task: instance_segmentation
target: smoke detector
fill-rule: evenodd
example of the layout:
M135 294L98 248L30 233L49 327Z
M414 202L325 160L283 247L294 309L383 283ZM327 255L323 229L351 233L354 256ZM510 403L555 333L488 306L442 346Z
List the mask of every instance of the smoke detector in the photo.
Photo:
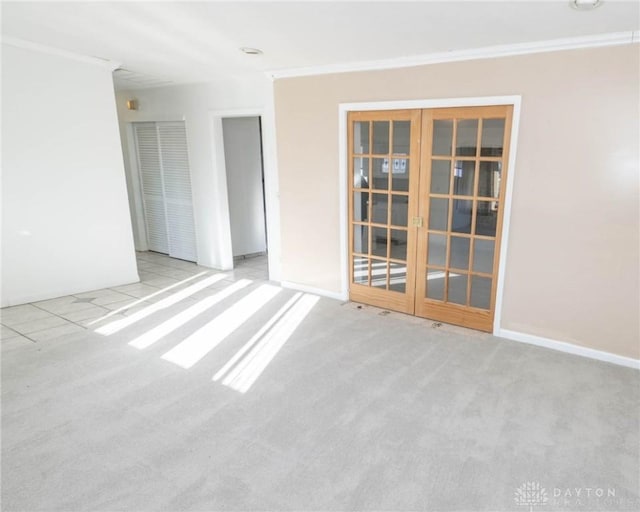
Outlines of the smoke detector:
M259 55L263 54L263 51L257 48L247 47L241 47L240 50L244 53L250 55Z
M601 0L572 0L569 4L573 9L583 11L587 11L595 9L600 6L604 2Z

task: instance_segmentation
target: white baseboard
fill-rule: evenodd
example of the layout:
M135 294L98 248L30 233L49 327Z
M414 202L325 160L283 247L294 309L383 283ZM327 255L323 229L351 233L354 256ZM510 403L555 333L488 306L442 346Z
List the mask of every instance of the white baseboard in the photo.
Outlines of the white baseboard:
M618 355L603 351L588 348L569 343L538 336L505 329L499 329L494 335L511 340L543 347L567 353L573 354L614 364L640 370L640 360Z
M286 281L281 281L280 284L283 288L287 288L313 294L337 300L344 301L349 298L343 294L339 292L335 292L319 288L312 287L292 282Z

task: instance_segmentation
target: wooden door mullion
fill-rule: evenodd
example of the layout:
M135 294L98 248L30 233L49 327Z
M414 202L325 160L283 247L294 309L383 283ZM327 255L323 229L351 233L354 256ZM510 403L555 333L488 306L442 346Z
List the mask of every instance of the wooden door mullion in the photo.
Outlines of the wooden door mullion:
M431 165L432 152L431 145L433 134L432 126L433 122L432 111L424 109L421 113L421 130L418 180L417 193L414 197L416 208L417 216L423 219L422 226L410 228L416 230L416 248L414 257L415 301L415 310L417 315L421 313L420 307L426 295L428 286L426 280L427 272L428 238L430 217L429 204L429 187L432 172Z
M421 160L420 162L422 147L421 141L423 137L422 130L422 110L414 110L411 117L410 130L410 141L409 154L412 158L408 161L410 174L409 179L409 191L407 209L407 224L406 228L407 244L407 252L405 261L406 269L406 294L410 301L410 310L411 314L415 314L415 309L417 262L417 250L418 244L419 228L413 225L412 219L418 215Z
M451 242L451 237L453 224L453 216L454 202L453 197L454 193L456 157L457 135L458 120L454 118L453 123L451 150L450 154L451 158L449 182L448 205L446 231L445 270L443 297L444 302L448 302L449 286L449 277Z
M393 143L394 121L390 119L389 124L389 141L387 161L387 170L388 174L386 202L387 206L387 218L386 235L387 239L386 270L386 289L390 290L391 281L390 277L391 273L390 256L391 258L391 246L392 242L391 235L392 206L391 202L392 198L391 192L393 183L393 160L392 156L393 150Z
M471 233L469 250L468 273L466 296L466 305L470 306L471 301L472 279L471 273L473 262L475 244L474 241L476 226L478 203L478 189L480 169L480 160L482 139L483 119L481 116L478 120L478 125L476 137L476 151L474 171L474 177L472 189L472 211L470 233Z

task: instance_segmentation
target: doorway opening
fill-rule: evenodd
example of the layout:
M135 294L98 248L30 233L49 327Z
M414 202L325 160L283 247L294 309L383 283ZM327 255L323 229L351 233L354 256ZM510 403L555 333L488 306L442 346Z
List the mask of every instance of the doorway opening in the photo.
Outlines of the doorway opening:
M245 116L241 117L222 117L222 127L231 237L234 266L249 266L267 272L267 234L262 132L262 121L260 116Z

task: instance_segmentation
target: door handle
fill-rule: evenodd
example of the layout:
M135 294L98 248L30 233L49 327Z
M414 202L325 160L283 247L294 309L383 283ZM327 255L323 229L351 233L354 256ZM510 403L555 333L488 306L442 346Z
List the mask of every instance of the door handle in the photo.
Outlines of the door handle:
M413 217L412 220L412 225L415 227L422 227L423 225L423 218L421 217Z

